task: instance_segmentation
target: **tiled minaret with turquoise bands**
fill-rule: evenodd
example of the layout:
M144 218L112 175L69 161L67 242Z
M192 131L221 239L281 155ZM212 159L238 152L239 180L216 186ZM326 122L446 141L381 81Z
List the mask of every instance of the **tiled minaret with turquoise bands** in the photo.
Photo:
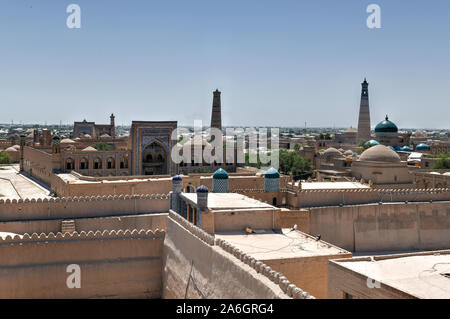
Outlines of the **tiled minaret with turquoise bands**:
M221 111L221 93L218 89L212 93L214 94L213 101L212 111L211 124L211 128L216 128L220 130L222 130Z
M358 140L362 140L367 141L371 139L370 113L369 102L369 97L368 88L369 84L365 78L362 84L362 88L360 108L358 126Z

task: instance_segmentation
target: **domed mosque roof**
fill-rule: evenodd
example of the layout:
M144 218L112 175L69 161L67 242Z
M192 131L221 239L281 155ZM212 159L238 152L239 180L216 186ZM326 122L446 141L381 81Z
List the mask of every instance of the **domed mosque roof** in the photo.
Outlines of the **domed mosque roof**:
M18 145L11 146L17 150L20 150L20 146L19 145Z
M61 139L61 144L73 144L76 142L70 139L66 138L62 140Z
M224 169L220 168L213 174L213 178L216 179L228 179L229 177L228 173L224 170Z
M353 155L353 151L352 150L348 150L344 152L344 155L348 156L352 156Z
M342 155L342 153L338 150L335 148L332 147L328 148L328 149L324 151L324 155Z
M362 153L359 159L360 161L379 162L397 163L401 162L401 160L398 154L390 148L383 145L377 145L368 149Z
M17 149L13 147L10 147L6 149L5 152L18 152L18 150Z
M423 144L420 144L416 146L416 150L430 150L430 146L426 144L422 143Z
M375 131L377 133L396 133L398 132L398 128L393 122L389 120L388 116L387 114L385 120L381 122L376 126Z
M266 177L264 178L280 178L280 176L279 172L273 167L268 170L267 171L264 176Z

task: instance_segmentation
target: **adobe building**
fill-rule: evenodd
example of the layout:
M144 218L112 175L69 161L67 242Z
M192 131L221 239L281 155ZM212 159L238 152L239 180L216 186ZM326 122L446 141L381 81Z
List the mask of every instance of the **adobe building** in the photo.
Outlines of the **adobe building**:
M358 257L347 259L330 260L328 266L328 297L332 299L450 299L450 250L428 252L367 257Z
M110 137L115 137L115 118L114 114L111 114L110 119L110 124L97 124L94 122L89 122L85 120L81 122L74 122L73 137L75 138L79 138L87 135L95 139L106 135Z
M406 162L402 161L397 153L391 149L383 145L377 145L368 149L362 153L358 160L352 162L351 171L353 176L357 179L363 179L366 181L371 181L375 185L394 185L412 186L413 179L411 174L409 172Z

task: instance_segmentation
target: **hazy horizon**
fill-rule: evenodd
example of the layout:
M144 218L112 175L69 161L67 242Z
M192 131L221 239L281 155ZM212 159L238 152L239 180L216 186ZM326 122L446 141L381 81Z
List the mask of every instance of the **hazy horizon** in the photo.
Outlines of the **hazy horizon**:
M71 1L3 0L0 5L0 35L2 39L0 83L1 122L55 123L72 124L83 119L107 124L111 113L116 114L116 125L130 125L132 120L177 120L180 126L191 126L197 118L208 126L211 116L212 92L217 88L222 91L222 118L224 126L289 127L307 128L357 127L361 86L364 77L368 79L372 128L387 115L399 128L448 129L450 110L446 94L450 85L449 44L446 40L450 24L447 16L450 9L450 2L443 0L435 0L432 5L417 1L399 2L350 0L340 3L331 0L299 1L289 0L276 2L250 0L225 2L200 0L190 1L98 1L76 0ZM82 29L68 29L66 8L71 2L81 6ZM366 8L371 2L381 6L382 29L368 29Z

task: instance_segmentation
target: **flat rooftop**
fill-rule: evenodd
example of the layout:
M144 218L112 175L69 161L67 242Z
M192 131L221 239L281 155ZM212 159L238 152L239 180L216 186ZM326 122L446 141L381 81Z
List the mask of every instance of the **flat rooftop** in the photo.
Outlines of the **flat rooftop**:
M249 255L258 260L288 259L324 256L336 256L336 260L341 254L350 254L349 252L340 248L320 240L318 241L313 237L299 231L288 229L283 229L279 230L256 230L257 233L252 234L248 234L244 231L216 232L214 236L225 240Z
M348 181L350 182L302 182L301 187L302 185L302 189L307 190L317 190L338 189L364 189L371 188L367 185L365 185L358 182L352 182ZM297 181L294 185L298 187L298 182Z
M222 210L245 209L278 209L273 206L268 204L248 197L247 196L235 193L209 193L208 196L208 206L207 204L209 210ZM197 205L197 193L183 193L180 195L186 199L194 205Z
M417 253L402 255L393 255L380 257L374 257L373 261L368 258L361 257L344 260L338 260L332 261L343 267L369 278L418 298L429 299L450 299L450 250L446 251L427 253Z
M0 166L0 199L4 200L9 199L11 200L16 199L16 200L29 198L30 199L39 199L50 198L49 194L49 190L43 187L31 179L26 176L19 173L19 165L8 165L6 166Z
M157 178L143 177L130 178L110 177L97 177L101 180L91 180L81 179L74 175L69 173L56 174L65 182L69 182L71 184L96 184L104 183L102 184L115 183L125 183L136 182L157 181L161 181L165 180L168 181L172 181L172 177L161 177ZM92 177L90 176L86 176L87 178Z

